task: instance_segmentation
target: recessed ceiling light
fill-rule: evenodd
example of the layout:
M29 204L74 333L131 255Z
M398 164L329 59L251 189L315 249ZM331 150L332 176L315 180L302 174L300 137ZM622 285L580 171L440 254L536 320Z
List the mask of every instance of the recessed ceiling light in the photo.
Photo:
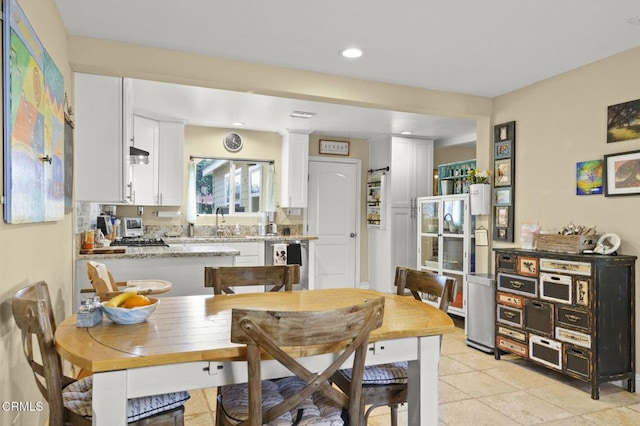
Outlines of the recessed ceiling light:
M412 133L412 131L401 131L400 134L405 135L411 135Z
M234 126L241 127L239 126L243 126L246 124L243 122L233 122L232 125Z
M298 111L293 111L290 115L290 117L295 118L309 119L313 117L318 114L312 112Z
M351 48L347 48L340 51L340 53L343 57L352 59L353 58L358 58L362 56L363 55L363 51L362 50L358 48L353 47Z

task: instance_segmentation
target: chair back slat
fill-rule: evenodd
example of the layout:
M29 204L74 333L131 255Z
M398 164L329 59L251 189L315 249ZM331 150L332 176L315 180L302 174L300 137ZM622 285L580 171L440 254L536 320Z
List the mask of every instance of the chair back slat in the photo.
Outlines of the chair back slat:
M443 275L436 274L428 271L417 270L401 267L396 268L395 284L397 287L397 294L403 295L405 290L409 290L417 300L422 300L421 293L426 294L440 298L439 308L447 313L450 303L454 301L454 297L456 286L456 279Z
M18 291L12 299L12 309L14 318L22 334L22 342L24 354L30 366L39 389L49 405L49 425L62 425L64 421L64 408L61 390L67 383L62 373L61 360L55 349L54 341L55 323L51 301L47 285L43 280L35 284L26 287ZM40 364L36 359L33 348L34 339L38 342Z
M359 419L361 414L361 385L370 331L382 326L384 310L384 297L371 300L366 300L360 305L345 307L327 311L303 312L273 311L242 309L232 309L231 342L247 344L247 354L249 377L249 419L246 424L261 425L270 421L289 411L314 392L320 392L348 409L350 419ZM260 366L261 352L278 361L306 383L305 387L298 390L295 394L263 413ZM339 354L325 370L319 373L311 372L286 352L285 347L295 347L304 352L303 346L332 345ZM357 385L352 387L348 396L331 386L329 379L347 360L353 354L353 380Z
M274 287L269 291L293 291L293 285L300 283L300 276L299 265L269 265L267 266L242 266L220 267L205 267L204 276L204 283L205 287L213 287L214 294L234 294L234 291L229 287L239 286L265 285Z

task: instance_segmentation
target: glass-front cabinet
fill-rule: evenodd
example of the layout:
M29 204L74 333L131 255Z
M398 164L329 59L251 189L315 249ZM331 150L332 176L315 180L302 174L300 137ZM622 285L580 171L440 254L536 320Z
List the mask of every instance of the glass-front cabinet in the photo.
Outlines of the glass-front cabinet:
M418 198L418 233L417 262L420 270L426 270L455 278L457 282L454 300L450 305L449 313L466 317L466 280L467 274L474 272L474 256L471 238L473 227L473 218L470 214L468 194L427 197ZM433 301L437 306L438 300Z

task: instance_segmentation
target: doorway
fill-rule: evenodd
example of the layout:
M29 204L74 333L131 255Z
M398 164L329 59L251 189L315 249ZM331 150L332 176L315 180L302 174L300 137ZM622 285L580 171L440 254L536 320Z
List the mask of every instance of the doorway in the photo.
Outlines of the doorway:
M360 254L360 180L361 165L360 160L352 160L327 159L320 157L311 157L309 163L309 179L307 216L308 234L318 236L315 246L315 256L309 261L314 263L314 289L335 288L353 288L359 286Z

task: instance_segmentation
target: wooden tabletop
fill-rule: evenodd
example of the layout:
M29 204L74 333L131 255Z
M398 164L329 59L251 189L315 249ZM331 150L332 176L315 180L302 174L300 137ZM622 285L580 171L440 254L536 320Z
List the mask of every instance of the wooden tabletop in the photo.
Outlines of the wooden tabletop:
M76 328L76 315L69 317L58 326L55 336L57 350L61 356L73 364L93 372L108 371L147 366L197 361L225 361L245 359L244 346L230 343L230 329L231 309L235 307L292 311L317 311L358 304L369 298L385 296L385 309L383 326L371 333L370 342L408 337L436 335L451 332L454 328L451 318L437 308L414 299L410 296L400 296L359 289L329 289L305 291L224 295L169 297L162 298L157 309L146 322L132 325L116 325L105 317L102 323L92 328ZM296 348L289 348L288 352L295 356L304 356L327 352L328 348L317 347L303 351Z

